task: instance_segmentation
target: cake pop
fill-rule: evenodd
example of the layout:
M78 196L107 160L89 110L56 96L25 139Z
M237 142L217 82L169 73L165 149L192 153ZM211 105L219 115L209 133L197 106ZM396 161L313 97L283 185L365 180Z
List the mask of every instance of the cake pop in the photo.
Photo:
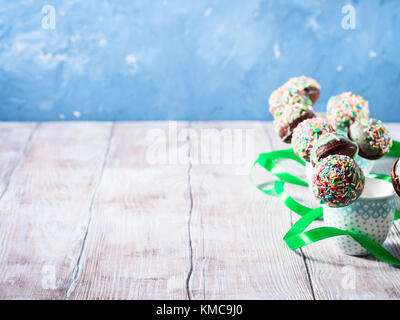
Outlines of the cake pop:
M341 94L330 98L327 105L327 115L328 119L336 129L347 130L350 125L354 123L355 120L360 119L368 119L369 115L369 111L368 102L363 99L360 95L354 94L350 92L345 92Z
M350 127L348 133L349 138L353 141L358 144L359 149L359 153L361 157L371 160L376 160L382 157L387 153L388 153L392 145L392 140L390 136L388 131L382 123L381 121L371 118L370 119L356 120Z
M398 159L397 159L392 168L391 175L391 179L394 189L399 196L400 196L400 158Z
M333 128L326 119L318 118L312 118L302 121L293 131L292 140L292 144L295 154L297 155L305 161L310 163L310 156L315 142L321 135L334 132Z
M276 132L277 132L282 140L286 143L290 143L292 137L293 131L297 126L299 124L306 119L315 118L316 116L311 107L308 107L301 104L297 104L283 109L281 115L275 119L274 124Z
M365 178L363 172L351 157L344 155L338 155L334 154L321 159L314 167L312 178L312 190L315 196L319 200L321 204L325 204L331 207L344 207L349 205L357 200L363 191L365 183Z

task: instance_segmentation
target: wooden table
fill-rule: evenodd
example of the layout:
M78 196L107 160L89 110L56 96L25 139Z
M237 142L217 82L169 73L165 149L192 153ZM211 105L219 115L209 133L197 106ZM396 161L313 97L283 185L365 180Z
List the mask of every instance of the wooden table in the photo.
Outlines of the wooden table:
M289 147L278 140L270 122L96 122L20 123L2 122L0 129L0 299L301 299L400 299L400 270L371 257L361 258L347 256L338 251L329 239L292 252L281 239L298 217L291 213L276 198L268 197L249 183L248 168L258 153ZM400 257L400 226L396 222L385 245L395 256ZM288 192L295 198L314 205L310 190L299 187L288 187ZM395 159L387 158L376 163L375 172L388 173ZM254 172L256 181L267 181L273 179L261 167ZM289 162L283 165L300 175L304 175L304 168ZM400 124L389 124L394 139L400 139Z

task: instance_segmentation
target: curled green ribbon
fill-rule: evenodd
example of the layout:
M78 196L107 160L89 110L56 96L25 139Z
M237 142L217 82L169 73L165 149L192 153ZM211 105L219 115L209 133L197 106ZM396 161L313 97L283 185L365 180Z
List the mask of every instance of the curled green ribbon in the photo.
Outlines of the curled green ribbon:
M281 180L294 184L303 186L308 187L308 183L305 181L289 173L284 169L276 163L280 160L290 159L299 163L304 166L306 163L297 156L296 156L292 148L282 150L274 151L267 153L260 154L254 165L258 164L267 170Z
M305 231L309 227L312 222L323 217L323 208L321 207L314 209L303 205L299 203L287 194L284 190L285 182L304 186L308 186L307 182L293 175L288 173L282 168L278 166L276 162L283 159L290 159L298 162L304 165L304 162L294 154L293 149L286 149L260 154L258 158L253 165L252 170L258 164L280 179L273 182L272 187L267 188L268 184L263 184L258 186L253 183L258 189L268 195L276 197L287 207L292 211L302 216L290 229L286 234L283 239L291 250L295 250L310 244L329 238L339 236L350 236L362 246L371 254L381 260L400 267L400 261L378 243L368 237L361 234L332 227L320 227ZM400 143L395 141L391 150L390 156L400 156ZM368 177L385 180L391 182L390 176L382 174L372 173ZM395 220L400 218L400 212L395 211ZM252 181L252 174L250 176Z

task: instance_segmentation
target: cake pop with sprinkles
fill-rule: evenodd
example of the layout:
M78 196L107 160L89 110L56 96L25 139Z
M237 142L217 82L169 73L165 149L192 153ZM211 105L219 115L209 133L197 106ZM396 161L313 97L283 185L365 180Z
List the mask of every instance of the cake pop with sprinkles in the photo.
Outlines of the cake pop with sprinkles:
M320 160L313 169L312 182L312 189L314 196L321 202L319 203L327 205L330 207L344 207L350 205L358 199L364 189L365 183L365 177L362 171L352 158L345 155L329 155L329 156Z
M312 102L312 104L315 104L319 97L321 88L320 86L315 79L304 76L302 76L298 77L290 78L288 82L288 87L290 91L297 91L301 93L303 95L309 98Z
M371 118L369 119L364 119L355 121L350 127L348 133L349 138L357 144L359 148L359 153L361 157L371 160L376 160L382 157L387 153L388 153L393 143L388 131L381 121Z
M296 104L289 107L282 109L282 113L279 117L275 118L274 125L276 131L279 135L282 140L286 143L290 143L292 138L293 131L297 126L299 124L306 119L315 118L316 116L311 107L300 104Z
M320 92L320 86L316 80L303 76L298 77L290 79L284 84L270 95L269 104L269 110L272 115L276 117L275 113L277 109L281 109L283 106L299 104L303 104L308 106L312 106L318 100Z
M391 180L395 191L400 198L400 158L398 159L397 159L392 168L391 173Z
M293 131L292 140L292 144L295 154L297 155L305 161L310 163L310 159L311 151L316 141L321 135L334 132L333 128L326 119L318 118L313 118L302 121Z
M345 92L335 96L331 97L328 102L327 107L327 113L328 119L333 125L337 129L347 130L350 125L354 123L358 119L368 119L370 114L368 104L369 103L359 95L349 92Z
M312 101L308 97L296 90L292 90L285 85L273 92L269 101L270 106L269 110L275 119L280 117L284 109L292 107L292 106L300 104L310 108L312 107Z

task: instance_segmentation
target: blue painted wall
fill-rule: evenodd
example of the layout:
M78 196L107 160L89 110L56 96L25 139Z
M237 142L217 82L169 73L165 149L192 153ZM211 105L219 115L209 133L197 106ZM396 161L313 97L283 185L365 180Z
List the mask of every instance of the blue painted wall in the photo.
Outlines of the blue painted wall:
M367 0L359 1L305 0L291 1L231 0L217 1L172 0L108 1L104 0L10 1L0 0L0 120L221 120L259 120L272 119L267 110L268 94L290 77L303 74L317 78L322 86L322 95L316 107L317 111L323 111L329 96L348 90L361 94L369 101L373 116L383 120L400 121L399 89L400 73L400 1ZM356 30L342 29L342 6L350 3L356 8ZM52 4L56 11L56 29L48 30L42 28L42 6Z

